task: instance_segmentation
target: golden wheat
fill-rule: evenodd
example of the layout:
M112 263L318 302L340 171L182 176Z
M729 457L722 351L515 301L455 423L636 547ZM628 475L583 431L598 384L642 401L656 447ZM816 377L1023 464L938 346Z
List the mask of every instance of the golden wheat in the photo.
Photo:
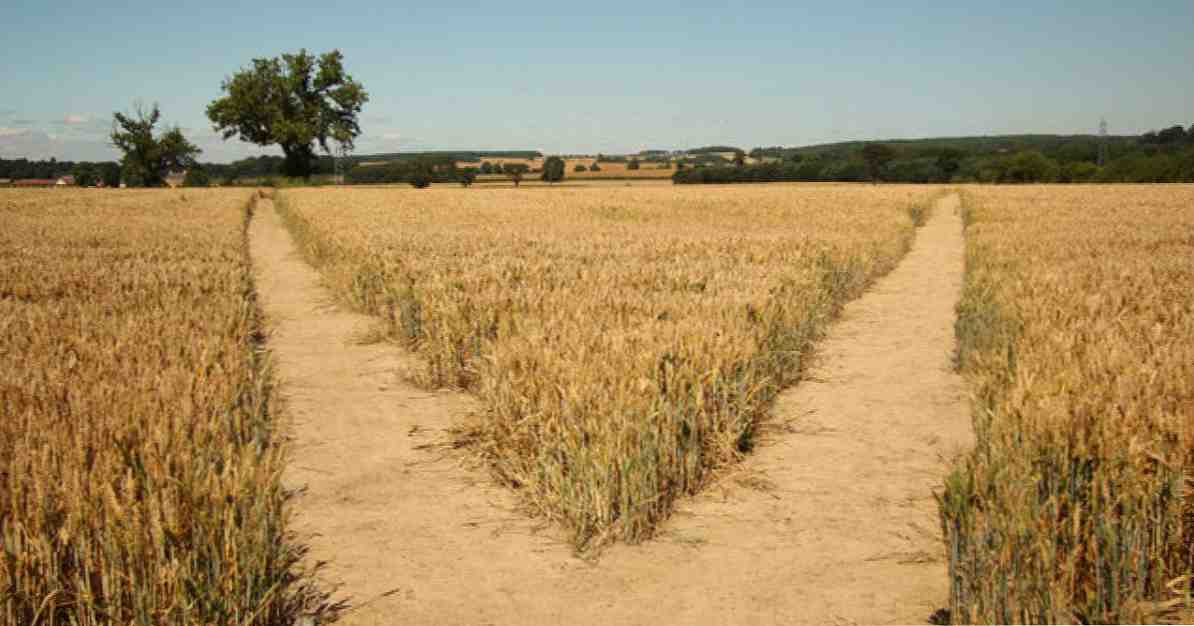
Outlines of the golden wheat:
M290 190L281 195L279 205L298 241L338 294L357 307L387 319L393 334L412 345L427 365L417 376L426 386L449 385L473 390L487 409L469 431L501 481L515 487L533 510L570 528L579 548L614 537L633 541L648 535L679 495L693 493L707 481L710 471L733 460L751 447L754 429L776 392L797 378L804 353L840 305L894 265L909 247L914 231L909 209L927 199L925 188L763 186L728 188L650 188L523 190Z
M1167 599L1167 583L1187 585L1191 567L1190 525L1183 519L1184 475L1191 468L1191 421L1194 409L1194 186L1048 187L975 188L967 192L967 277L958 320L961 364L975 390L974 420L978 446L954 465L941 500L942 521L950 560L951 616L955 622L1110 623L1159 619L1156 602Z
M48 190L0 192L0 483L0 620L8 624L290 624L300 611L317 610L323 601L297 563L304 549L288 535L287 495L279 483L284 457L271 411L271 384L254 336L259 331L244 239L249 191L150 191Z

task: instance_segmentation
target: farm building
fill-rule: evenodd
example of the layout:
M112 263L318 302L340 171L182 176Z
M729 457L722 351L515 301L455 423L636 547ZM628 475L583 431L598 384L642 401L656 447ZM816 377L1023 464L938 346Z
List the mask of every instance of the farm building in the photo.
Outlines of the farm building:
M0 187L4 187L11 186L12 182L12 179L6 178L0 178Z
M67 175L68 176L63 176L57 179L55 183L56 186L76 186L76 181L73 176Z

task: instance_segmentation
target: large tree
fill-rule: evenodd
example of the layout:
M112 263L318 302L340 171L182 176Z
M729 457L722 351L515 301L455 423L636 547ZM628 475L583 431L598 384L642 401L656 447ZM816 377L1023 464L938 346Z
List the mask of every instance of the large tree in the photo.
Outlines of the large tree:
M201 153L200 149L188 141L177 126L155 138L154 129L161 117L159 108L156 104L148 112L139 103L132 114L115 113L111 138L113 145L124 154L121 163L122 176L126 184L131 187L142 186L151 187L164 186L167 175L172 171L188 169L196 165L195 157Z
M342 54L337 50L323 54L317 59L304 49L296 54L283 54L280 58L252 60L252 65L223 82L222 89L227 95L212 102L206 110L215 130L226 139L239 135L241 140L264 146L277 144L285 155L283 171L288 176L310 178L315 158L316 145L330 154L329 140L350 151L361 132L357 117L369 97L363 87L344 71Z
M874 143L868 143L862 150L862 158L866 164L867 172L873 183L877 183L886 164L895 158L895 151L889 146L884 144Z

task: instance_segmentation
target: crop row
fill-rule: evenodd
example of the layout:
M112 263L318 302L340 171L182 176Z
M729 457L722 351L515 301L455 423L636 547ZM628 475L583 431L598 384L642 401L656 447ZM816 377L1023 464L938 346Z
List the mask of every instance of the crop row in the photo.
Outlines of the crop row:
M367 190L286 190L278 206L306 254L342 299L385 320L390 334L415 349L426 366L414 376L423 385L467 388L482 400L485 410L465 426L461 437L474 443L500 481L515 488L532 510L569 528L579 549L615 538L632 541L647 537L680 496L698 491L715 471L751 449L756 428L777 392L797 379L809 347L844 303L897 263L915 236L912 214L922 216L928 192L925 188L825 187L739 189L637 188L561 189L546 193Z
M288 494L279 483L285 457L274 416L270 376L258 340L259 329L245 240L250 195L246 192L77 191L13 191L0 194L0 469L0 621L7 624L174 624L289 623L300 611L317 610L325 602L299 561L304 549L288 532Z
M958 623L1121 623L1173 618L1175 591L1187 590L1193 569L1188 476L1191 468L1194 400L1194 187L1055 187L974 188L966 193L967 275L957 323L960 363L974 390L975 449L956 462L941 498L941 516L949 560L952 618Z

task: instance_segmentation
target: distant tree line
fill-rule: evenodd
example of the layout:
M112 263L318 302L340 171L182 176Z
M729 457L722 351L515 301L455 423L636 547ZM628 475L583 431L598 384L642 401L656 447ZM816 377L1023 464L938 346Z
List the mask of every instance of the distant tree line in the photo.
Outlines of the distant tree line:
M424 187L433 182L459 182L460 174L452 157L441 156L399 160L378 164L363 165L359 164L353 166L345 173L345 182L352 184L409 183L417 187Z
M54 179L69 175L74 177L77 184L84 186L98 185L102 181L104 185L114 187L119 186L121 179L120 165L115 162L87 162L59 161L54 158L47 160L29 160L24 158L10 160L0 159L0 178L9 179Z
M120 163L110 161L104 162L74 162L70 161L17 159L7 160L0 158L0 178L19 179L53 179L71 174L80 186L92 186L102 180L106 186L117 187L122 181L122 168ZM189 178L197 186L209 184L234 185L241 183L251 185L258 185L264 180L284 176L283 165L285 161L283 156L264 155L257 157L250 157L229 163L196 163L190 167L184 168ZM320 157L313 162L313 173L319 175L331 175L334 169L332 159L328 157ZM191 171L203 173L191 176Z
M501 164L485 162L479 167L458 167L451 155L399 160L369 165L358 164L350 168L345 175L348 184L383 184L408 183L420 189L434 183L459 183L466 187L472 185L478 173L506 175L517 187L532 169L524 163L509 163ZM558 157L551 157L545 163L541 179L548 182L558 182L564 178L564 161Z
M233 185L239 182L253 183L265 179L285 176L285 156L263 155L256 157L249 157L229 163L204 163L200 165L212 181L227 185ZM331 156L318 156L311 163L311 175L330 175L334 173L334 162Z
M688 154L696 155L718 153L731 153L740 151L739 148L731 146L721 146L715 145L713 146L708 146L687 150Z
M910 183L959 182L1004 183L1065 182L1194 182L1194 128L1175 125L1160 131L1151 131L1139 136L1118 136L1105 139L1105 163L1099 167L1100 138L1093 136L1015 136L862 143L856 142L794 149L774 147L753 149L749 156L765 162L739 167L693 163L693 168L680 168L673 176L674 182L681 184L787 181L825 181L860 182L873 180Z
M511 174L518 170L524 173L538 170L532 170L526 163L506 163L483 161L477 170L481 174Z

